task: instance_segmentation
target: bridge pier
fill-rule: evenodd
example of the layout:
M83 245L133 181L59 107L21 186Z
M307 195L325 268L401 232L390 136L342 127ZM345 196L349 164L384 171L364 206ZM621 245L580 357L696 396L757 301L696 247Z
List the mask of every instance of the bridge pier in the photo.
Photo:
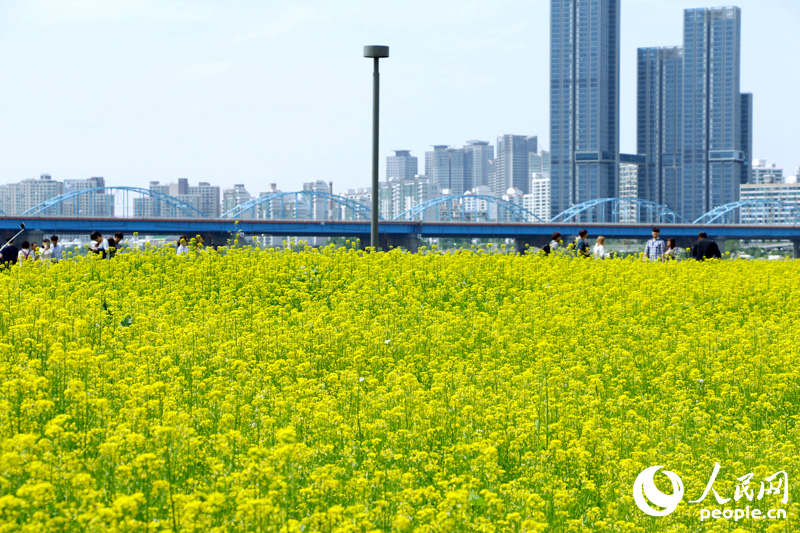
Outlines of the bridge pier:
M793 257L796 259L800 259L800 240L792 240L793 248Z

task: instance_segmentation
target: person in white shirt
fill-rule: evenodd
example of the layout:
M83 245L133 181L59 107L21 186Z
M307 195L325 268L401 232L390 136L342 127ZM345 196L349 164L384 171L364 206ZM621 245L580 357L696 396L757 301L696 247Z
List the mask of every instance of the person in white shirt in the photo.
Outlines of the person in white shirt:
M43 263L47 263L51 262L52 258L53 249L52 248L50 239L45 238L42 242L42 247L40 251L40 258Z
M101 256L102 259L106 259L108 256L108 249L109 247L107 239L103 238L99 231L94 231L90 236L91 241L89 248L91 251Z
M186 235L184 235L179 238L176 250L177 255L188 255L188 239Z
M560 248L563 244L560 232L554 232L551 238L551 241L542 248L542 249L547 256L552 252Z
M599 236L596 241L596 243L593 248L593 258L603 259L608 257L610 255L606 251L604 246L605 240L605 236Z
M53 262L59 262L63 257L63 246L59 244L59 239L57 235L52 235L50 239L51 243L51 248L52 252L51 257Z
M35 259L33 250L31 248L29 241L23 241L21 244L21 248L19 251L17 259L19 264L21 264L27 261L32 261Z

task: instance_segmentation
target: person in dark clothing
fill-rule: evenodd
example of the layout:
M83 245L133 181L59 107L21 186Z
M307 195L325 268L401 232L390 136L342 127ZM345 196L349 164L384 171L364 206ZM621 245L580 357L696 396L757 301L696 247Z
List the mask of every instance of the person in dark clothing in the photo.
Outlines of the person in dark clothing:
M560 232L555 232L552 236L550 242L542 247L542 251L543 251L545 255L549 255L553 251L564 245L563 244Z
M103 238L101 233L97 231L93 231L90 236L90 244L89 249L91 252L101 256L102 259L106 259L109 247L108 241L104 238Z
M583 229L579 231L579 232L575 242L575 250L578 256L585 257L591 257L592 254L587 240L588 236L587 230Z
M114 257L119 250L120 250L122 246L121 244L124 237L123 233L117 231L114 236L113 240L109 240L109 257Z
M0 253L0 260L3 268L9 268L11 265L16 264L18 258L19 250L14 244L9 244L8 246L4 247Z
M698 236L698 240L692 248L692 257L699 261L703 261L706 259L717 258L721 258L721 253L715 241L709 238L705 232L700 232Z

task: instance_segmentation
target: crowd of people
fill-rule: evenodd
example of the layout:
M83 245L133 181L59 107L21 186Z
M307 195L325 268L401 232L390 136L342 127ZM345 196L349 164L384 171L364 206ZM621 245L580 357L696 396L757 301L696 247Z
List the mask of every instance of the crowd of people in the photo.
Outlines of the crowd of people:
M53 235L49 238L44 238L40 244L36 242L31 242L27 240L23 240L18 248L12 241L5 244L0 251L0 263L3 267L7 267L13 264L35 261L50 262L57 262L63 259L63 247L59 242L59 236Z
M64 258L64 247L60 244L58 235L53 235L49 238L44 238L41 243L24 240L20 242L19 247L14 244L14 238L0 248L0 268L7 268L12 265L37 261L47 263L58 262ZM102 259L112 259L122 247L124 236L123 232L116 232L113 237L105 238L99 231L95 231L90 234L88 250ZM177 255L189 255L190 246L201 248L205 245L202 237L198 235L191 239L186 235L181 235L174 244Z
M41 245L24 240L20 244L19 248L13 244L13 239L0 248L0 266L5 267L15 264L22 264L33 261L50 262L57 262L63 259L63 248L56 234L42 240ZM561 233L553 233L550 242L541 249L545 254L558 253L572 253L579 256L600 259L610 258L612 254L605 249L605 236L598 236L593 247L590 247L587 229L581 229L572 246L565 246ZM652 228L651 237L646 243L642 257L644 261L668 261L682 259L682 251L677 245L676 238L661 239L659 228ZM114 257L119 249L124 238L123 233L118 232L111 238L104 238L100 232L95 231L90 234L89 251L105 260ZM721 252L715 241L709 238L705 232L700 232L697 240L691 249L691 257L700 261L713 258L721 258ZM175 243L176 255L189 255L190 246L200 247L204 245L202 237L198 235L191 239L186 235L181 235Z
M115 233L114 237L110 239L105 239L99 231L93 231L90 237L89 251L99 256L103 259L115 257L117 251L121 248L121 243L124 238L124 234L120 232Z
M562 236L559 232L553 234L549 243L542 248L545 254L556 252L565 253L570 252L582 257L593 257L597 259L603 259L611 257L611 253L605 249L605 236L598 236L593 247L590 247L587 229L581 229L576 238L573 246L569 247L565 246ZM643 261L669 261L682 259L682 249L678 247L676 238L670 238L665 241L660 236L660 229L654 227L651 231L651 238L646 243L642 257ZM721 258L721 252L715 241L709 238L706 232L699 232L697 240L691 249L691 258L701 261L714 258Z

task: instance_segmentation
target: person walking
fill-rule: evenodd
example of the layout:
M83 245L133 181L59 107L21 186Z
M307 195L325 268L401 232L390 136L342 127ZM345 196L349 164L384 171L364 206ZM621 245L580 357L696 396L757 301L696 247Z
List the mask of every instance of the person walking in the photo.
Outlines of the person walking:
M587 238L588 236L588 231L582 228L579 232L575 242L575 249L577 254L582 257L591 257L591 253Z
M721 258L721 253L717 244L713 239L709 239L706 232L700 232L698 235L698 239L692 249L692 257L699 261L703 261L706 259Z
M643 259L645 261L661 261L666 250L666 244L663 239L660 238L660 229L655 227L651 231L651 239L647 241L644 252Z
M43 263L48 263L52 261L52 255L53 251L50 239L44 238L42 242L42 247L40 253L40 258Z
M675 238L669 238L667 241L667 247L664 256L664 261L680 260L681 256L681 249L677 247L677 243Z
M558 231L552 234L550 242L543 247L541 251L544 251L545 255L549 255L551 252L556 250L563 245L562 236Z
M600 259L604 259L610 256L606 251L604 246L605 240L605 236L599 236L596 241L595 245L594 245L592 254L594 258Z
M56 235L52 235L50 239L52 252L51 256L53 262L57 262L63 259L63 246L59 242L59 237Z

